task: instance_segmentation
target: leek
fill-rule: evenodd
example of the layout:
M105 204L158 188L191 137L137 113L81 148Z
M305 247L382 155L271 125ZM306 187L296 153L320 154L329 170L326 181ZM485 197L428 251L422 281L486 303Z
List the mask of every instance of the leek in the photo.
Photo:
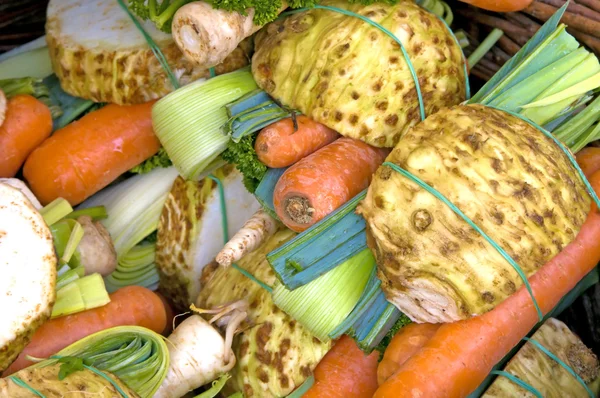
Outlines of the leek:
M67 285L83 277L85 273L85 269L81 266L71 269L68 265L64 265L59 271L57 282L56 290L60 290Z
M245 136L252 134L273 123L285 118L290 117L291 112L277 104L267 93L261 90L255 90L225 106L229 119L222 127L224 134L230 135L233 141L237 143Z
M62 198L58 198L53 201L41 209L40 212L48 225L52 225L63 218L67 215L73 211L73 209L67 200Z
M277 220L279 219L275 211L273 200L274 191L276 184L287 168L271 169L270 167L267 171L255 191L254 194L256 198L266 212L272 217Z
M152 116L154 129L169 157L184 178L189 179L194 179L221 153L227 148L229 137L223 134L220 129L228 120L225 105L258 88L248 67L230 73L217 76L208 80L200 80L177 90L158 101L153 107Z
M117 269L110 275L105 278L105 281L108 292L112 293L122 287L132 285L136 285L143 286L152 290L156 290L159 282L159 275L155 263L155 245L143 242L132 249L118 262Z
M108 304L110 299L104 285L104 282L100 274L94 274L76 279L57 291L57 297L52 312L52 318L71 314L90 309L96 308Z
M61 357L75 357L90 362L93 367L101 371L106 371L113 374L129 387L135 391L143 398L149 398L153 396L165 379L169 365L169 352L163 337L156 333L146 328L134 326L121 326L101 331L86 337L74 343L60 351L54 356L31 366L31 368L38 368L56 364Z
M84 231L81 225L73 220L69 220L73 222L71 228L71 233L68 240L63 253L61 257L61 261L65 263L69 263L75 252L77 247L84 235Z
M30 76L34 78L45 78L53 73L50 57L48 52L48 48L44 45L43 47L34 48L28 51L14 54L14 55L4 59L0 63L0 79L9 79L20 78L24 76Z
M209 389L198 395L194 398L212 398L217 397L225 385L225 384L231 377L230 373L225 373L217 379L212 382L210 389Z
M272 294L274 303L280 308L299 322L321 341L329 341L329 335L351 312L359 300L364 289L375 266L375 261L369 249L365 249L335 268L309 283L292 291L288 290L281 284L276 285Z
M50 93L50 99L53 104L60 107L62 111L62 115L54 120L53 126L54 130L60 129L86 113L102 105L97 104L90 100L85 100L81 98L71 96L62 90L60 83L56 75L52 74L44 79L43 82L49 89Z
M365 190L319 222L266 256L280 281L289 289L295 289L312 281L363 250L367 247L366 243L365 220L354 212L356 205L367 195Z
M105 206L98 206L78 210L76 210L68 214L65 218L70 219L76 219L82 216L87 216L91 217L95 221L101 220L108 217Z
M108 217L101 221L111 235L119 260L146 237L157 229L159 219L162 209L172 185L178 174L174 167L168 168L157 168L148 173L134 176L122 182L107 188L87 200L79 206L77 210L103 205L105 206Z

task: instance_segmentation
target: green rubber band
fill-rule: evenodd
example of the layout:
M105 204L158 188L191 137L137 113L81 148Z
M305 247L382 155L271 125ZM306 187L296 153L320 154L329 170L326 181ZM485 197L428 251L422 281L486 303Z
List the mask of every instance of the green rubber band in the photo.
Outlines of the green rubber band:
M20 387L24 388L28 390L34 394L42 398L47 398L42 393L33 388L16 376L9 376L8 378Z
M136 27L141 33L148 44L151 50L165 71L173 86L176 90L180 87L179 83L168 64L164 55L160 49L149 34L146 32L137 19L131 12L123 0L117 0L119 4L126 12Z
M495 370L490 373L496 375L505 377L533 394L538 398L543 398L542 394L536 389L527 383L523 381L515 376L507 372L498 370Z
M405 177L411 180L443 202L445 204L458 215L482 236L501 255L515 270L523 281L525 286L531 297L540 321L543 321L543 314L539 306L526 276L520 267L505 250L501 247L490 237L456 206L442 194L438 191L411 173L395 164L387 161L382 164L391 168Z
M586 390L590 398L595 398L594 394L584 381L570 366L565 363L551 352L545 347L535 340L528 338L530 337L526 337L522 339L532 344L539 349L569 372L572 376L576 378L579 383L581 383Z
M226 203L224 189L221 180L212 174L211 173L208 177L214 181L217 185L219 193L220 201L222 227L223 231L224 241L226 245L229 239L228 222ZM274 290L269 286L244 269L233 263L232 266L234 268L245 276L253 281L270 293Z
M216 76L216 72L214 67L210 67L212 68L209 68L210 77L212 78Z
M559 140L552 134L536 123L521 115L517 113L500 108L495 107L487 105L487 107L501 111L505 112L522 120L528 123L532 126L536 128L549 138L553 140L556 145L560 148L567 157L573 166L576 170L585 186L589 194L595 203L598 209L600 209L600 200L596 194L593 188L585 176L585 175L579 166L576 160L572 155L569 149Z

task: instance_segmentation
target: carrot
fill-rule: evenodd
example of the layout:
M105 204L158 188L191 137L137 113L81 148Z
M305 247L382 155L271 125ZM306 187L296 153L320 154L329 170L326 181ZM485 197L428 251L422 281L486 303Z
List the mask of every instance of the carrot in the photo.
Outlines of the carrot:
M66 199L74 206L106 186L120 175L156 153L160 149L160 144L152 129L151 110L153 102L130 106L109 105L86 115L81 119L62 128L31 153L25 163L24 174L32 189L42 204L46 204L59 197Z
M534 326L538 321L538 316L528 292L524 286L491 311L468 320L442 325L432 339L377 390L375 398L398 397L398 392L402 392L408 396L437 397L464 397L476 389L489 373L494 365L504 357ZM561 298L567 293L588 273L600 262L600 213L594 203L587 219L575 239L531 277L529 282L540 307L545 314L556 306ZM589 180L595 191L600 194L600 172L595 172Z
M582 150L576 154L576 160L586 177L590 177L594 173L600 169L600 147L587 147Z
M129 286L120 289L110 295L111 302L105 306L50 320L44 324L35 332L31 341L20 354L3 375L3 378L34 363L26 359L27 355L38 358L46 358L75 342L85 337L102 330L118 326L128 325L145 327L161 334L166 328L166 313L165 306L159 297L148 289L138 286Z
M375 352L367 356L360 349L352 338L343 335L334 345L318 364L314 371L315 383L302 397L305 398L371 398L377 387L377 365L379 353Z
M489 11L500 12L517 12L523 10L529 6L534 0L460 0L473 6L484 9Z
M174 327L175 313L171 305L165 296L158 292L154 292L162 301L165 308L166 314L166 325L165 329L160 333L164 336L168 336L173 331Z
M303 231L323 218L368 187L373 174L382 163L389 152L387 149L375 148L361 141L343 137L322 148L298 162L285 171L277 183L274 192L274 207L279 218L287 227L297 232Z
M377 370L378 384L381 385L401 367L409 358L420 350L433 336L437 331L441 325L440 324L412 323L403 327L395 335L386 349L382 360L379 364Z
M339 134L335 131L322 124L318 123L303 115L296 118L297 124L297 131L294 131L294 124L291 118L284 119L276 122L265 128L258 134L255 144L255 151L260 161L267 166L273 168L280 168L289 166L339 138Z
M7 101L7 109L4 122L0 126L0 178L9 178L14 177L25 161L28 155L47 138L52 134L52 126L53 122L50 110L46 105L32 96L28 95L17 95Z

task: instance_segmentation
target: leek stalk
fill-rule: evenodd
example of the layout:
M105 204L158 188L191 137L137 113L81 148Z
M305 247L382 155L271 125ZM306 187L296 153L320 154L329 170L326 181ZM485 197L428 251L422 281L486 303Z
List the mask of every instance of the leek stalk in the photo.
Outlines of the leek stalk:
M50 57L46 46L40 47L36 46L29 51L17 53L7 58L3 58L0 64L0 79L10 79L19 78L25 76L30 76L34 78L44 78L53 73Z
M53 201L41 209L40 212L49 227L60 220L73 211L73 209L67 200L62 198L58 198Z
M231 377L230 373L225 373L217 379L212 382L210 389L209 389L194 397L195 398L213 398L218 396L221 391L224 387L226 383Z
M105 305L109 303L110 299L104 285L104 282L100 274L93 274L80 278L76 279L57 291L57 297L52 312L52 318L71 314Z
M354 212L356 205L367 195L365 190L319 222L272 252L267 255L267 259L273 268L279 280L289 289L295 289L312 281L352 257L366 248L365 220Z
M174 167L167 168L157 168L148 173L134 176L122 182L107 188L90 198L80 205L77 210L92 208L103 204L109 217L101 221L111 235L119 260L146 237L157 229L160 215L168 194L174 181L178 174Z
M280 308L299 322L321 341L329 341L329 335L350 313L357 304L375 266L375 260L369 249L365 249L335 268L309 283L292 291L288 290L284 285L278 284L274 289L272 294L274 303Z
M492 31L471 54L468 58L467 62L470 68L473 68L490 50L503 35L505 33L501 30L496 28L492 30Z
M61 289L70 283L75 281L83 277L85 273L85 269L81 266L71 269L68 265L64 265L59 271L59 274L57 280L56 291Z
M228 118L225 105L258 88L248 68L243 68L233 72L217 76L208 80L201 80L185 86L177 90L158 101L153 107L152 116L154 129L169 157L184 178L189 179L194 179L221 153L227 148L229 137L223 134L220 129L227 122Z
M275 211L273 200L274 191L276 184L287 168L283 168L275 169L269 168L257 188L254 193L255 197L267 213L272 217L277 220L279 219Z
M105 206L96 206L88 208L76 210L68 214L65 218L70 219L76 219L82 216L89 216L95 221L101 220L107 218L108 216Z
M267 93L261 90L254 90L235 101L226 105L226 109L229 119L222 127L222 131L226 134L231 136L232 140L237 143L245 136L252 134L273 123L285 118L290 117L291 112L277 104Z
M83 227L77 222L73 220L68 220L73 222L71 228L71 233L68 240L63 253L61 257L61 261L65 263L69 263L75 252L78 245L83 237L84 233Z
M132 285L137 285L146 287L154 291L158 287L159 279L159 275L155 263L155 244L143 243L136 246L127 253L118 263L117 269L106 278L105 281L108 292L112 293L122 287Z
M164 338L158 334L146 328L134 326L120 326L98 332L82 339L59 351L54 358L45 360L31 366L33 368L45 367L57 363L59 357L76 357L86 361L90 361L94 368L112 373L143 398L150 398L155 394L165 378L169 367L169 354Z

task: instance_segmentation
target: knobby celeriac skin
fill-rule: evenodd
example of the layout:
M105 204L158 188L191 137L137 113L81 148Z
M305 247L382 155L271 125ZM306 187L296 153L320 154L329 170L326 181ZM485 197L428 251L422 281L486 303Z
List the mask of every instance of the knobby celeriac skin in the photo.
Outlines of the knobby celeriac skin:
M116 1L106 0L91 2L81 2L77 0L53 0L49 2L46 29L46 37L53 68L61 83L61 87L69 94L98 102L107 102L119 104L132 104L145 102L159 98L174 90L165 71L149 47L145 39ZM186 59L170 35L157 30L151 22L147 21L141 24L151 36L164 55L167 62L181 85L189 83L203 77L210 77L208 67L195 65ZM247 54L249 50L248 43L241 43L216 69L217 74L230 72L248 64Z
M319 362L331 347L331 342L321 342L311 334L301 325L274 305L271 295L267 291L232 267L207 267L205 274L206 281L195 305L202 308L212 308L241 299L248 300L248 319L239 327L243 332L234 338L233 347L237 362L231 371L232 377L227 383L225 389L228 394L241 390L245 397L265 398L286 396L306 380ZM278 282L266 258L268 253L294 237L295 233L287 229L281 229L272 236L258 249L243 258L236 264L259 279L271 287Z
M209 264L223 247L222 222L220 195L216 182L209 178L198 181L186 181L179 176L175 181L163 208L159 221L156 246L156 263L160 278L159 291L171 300L177 311L186 312L202 289L201 277L204 269ZM213 173L222 182L227 201L228 219L229 230L234 231L242 227L247 220L261 207L256 200L243 186L241 175L234 166L227 164Z
M546 398L583 397L588 395L583 385L565 369L532 343L527 342L515 355L506 366L504 370L516 376L538 390ZM600 387L600 365L598 359L590 349L562 322L550 317L531 338L546 348L575 371L594 393L598 394ZM519 385L504 377L498 377L481 398L498 398L522 396L533 396Z
M398 44L384 32L357 18L326 10L316 9L290 16L268 25L256 35L256 49L252 64L253 75L259 86L282 103L337 131L342 135L357 139L378 147L393 147L408 128L420 121L419 105L414 81ZM406 1L396 5L378 4L363 6L336 0L320 1L320 4L349 10L374 20L392 32L402 42L408 53L418 77L427 114L431 114L444 107L458 104L465 99L464 63L460 48L443 23L434 15L413 3Z
M407 132L387 159L415 175L440 192L460 209L509 254L529 277L574 239L590 210L590 199L581 180L567 157L552 140L521 119L480 105L467 105L441 110ZM379 277L388 300L416 322L451 322L481 314L492 309L524 284L513 267L478 233L441 201L406 177L384 165L378 169L364 201L359 204L357 211L366 218L368 243L377 260Z
M26 368L16 373L15 376L22 380L30 387L38 391L48 397L54 397L65 396L77 398L83 398L91 396L99 398L107 398L120 397L121 395L112 383L105 378L87 369L79 370L69 375L64 380L58 380L61 364L55 364L40 368ZM18 385L9 378L0 379L0 397L13 398L27 398L35 396L31 391ZM109 372L102 372L108 377L117 384L122 391L126 393L129 398L139 398L138 394Z

